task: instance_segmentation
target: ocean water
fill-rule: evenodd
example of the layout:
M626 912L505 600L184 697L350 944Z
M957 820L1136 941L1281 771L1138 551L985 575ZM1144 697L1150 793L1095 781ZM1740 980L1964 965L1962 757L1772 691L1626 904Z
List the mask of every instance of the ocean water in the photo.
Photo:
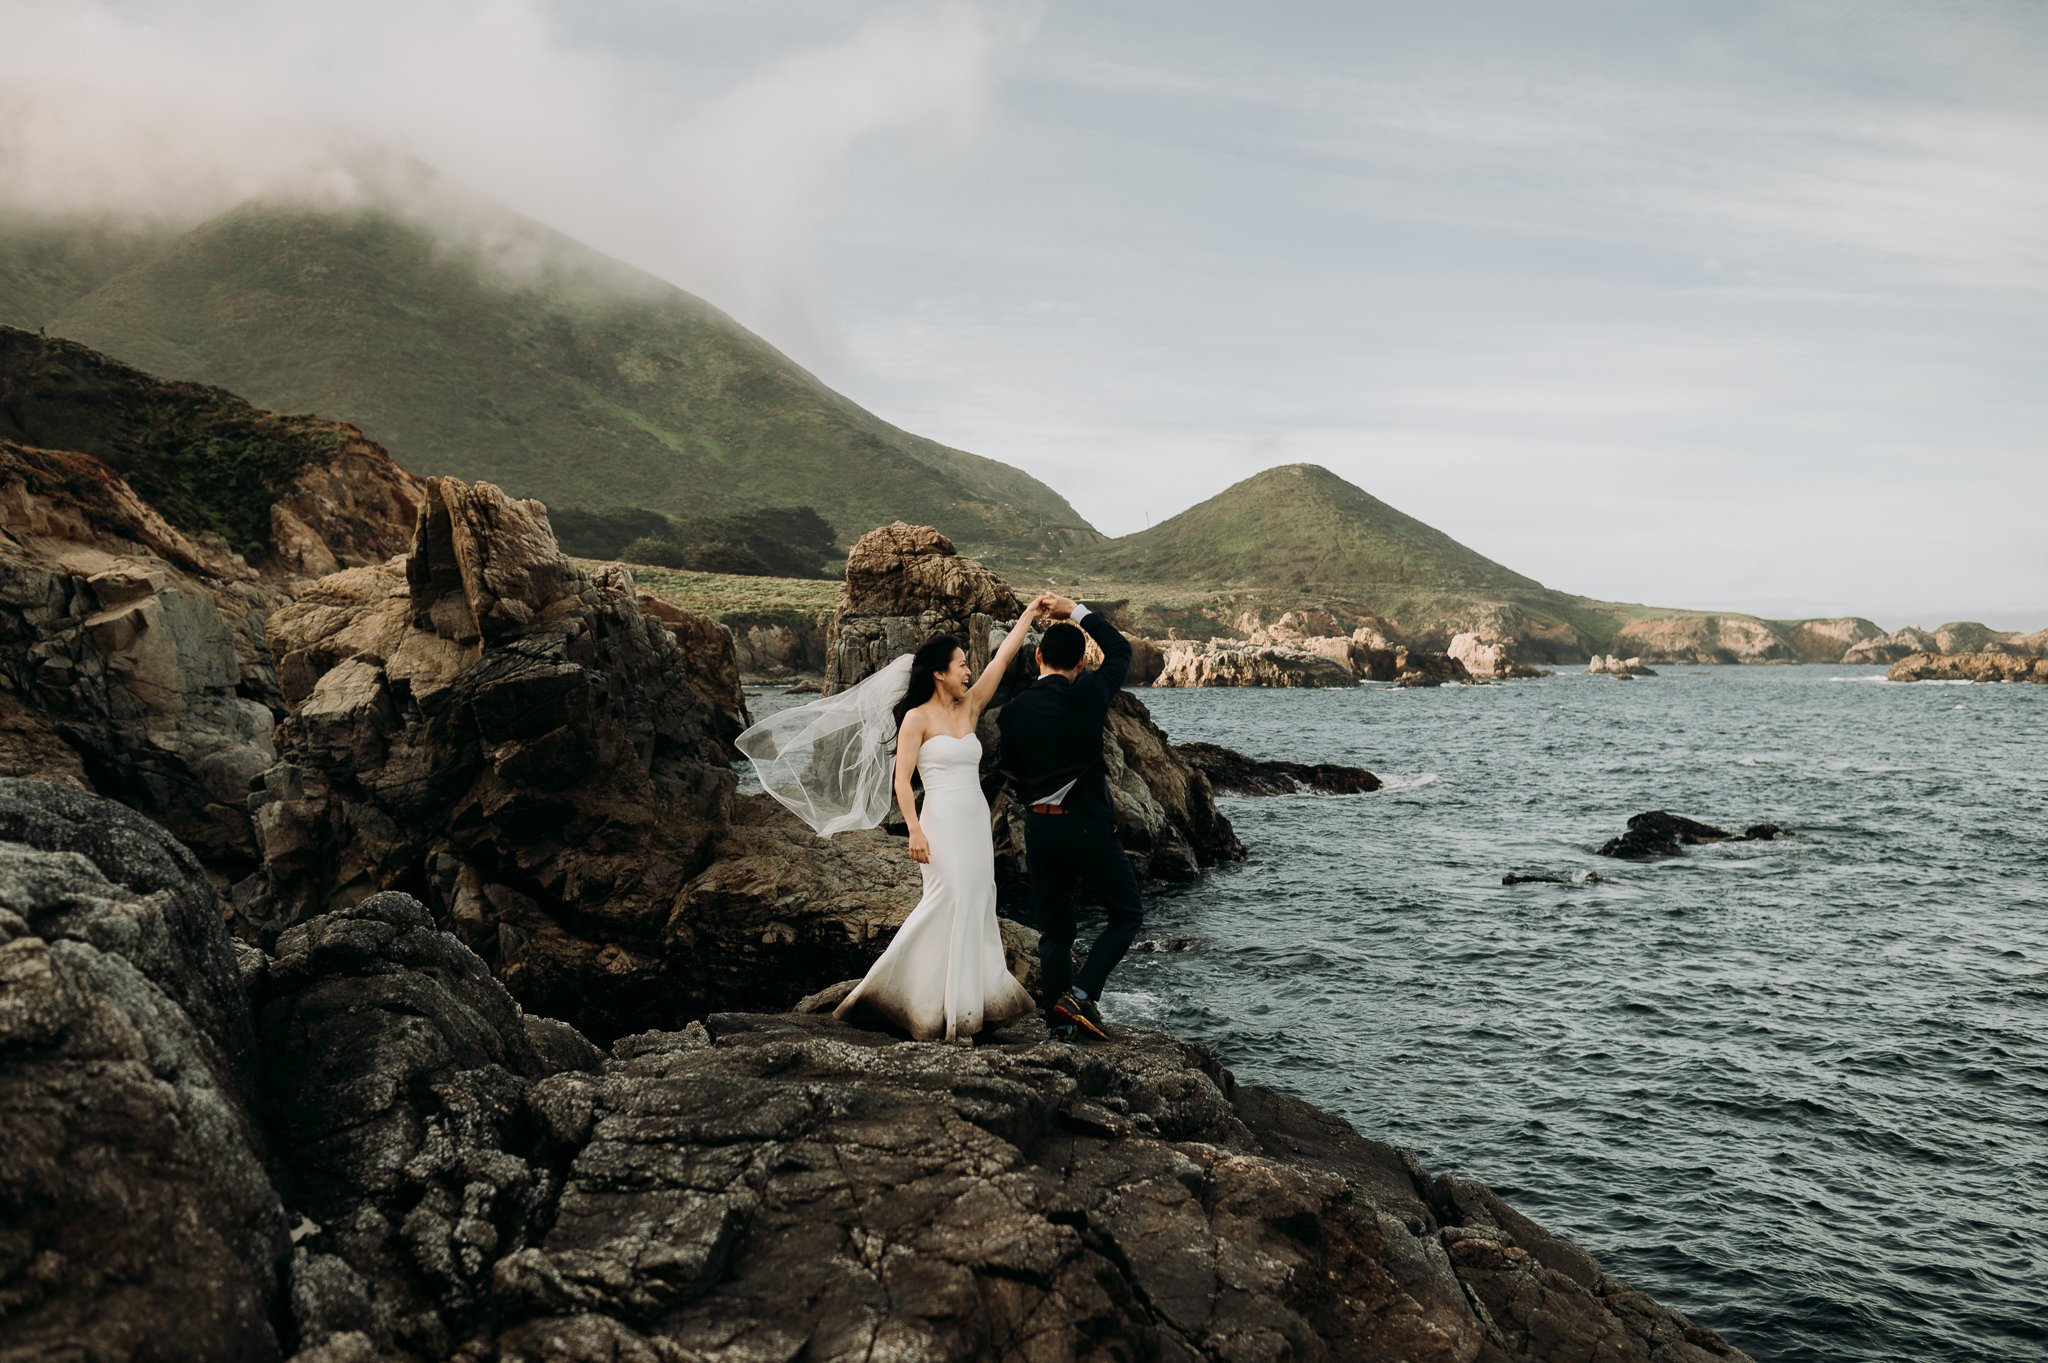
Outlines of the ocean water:
M1365 765L1388 780L1374 795L1225 799L1250 860L1151 896L1145 938L1199 938L1193 951L1128 957L1103 1004L1111 1017L1210 1043L1242 1078L1283 1088L1345 1116L1369 1136L1412 1148L1430 1169L1483 1180L1540 1223L1590 1248L1604 1266L1767 1361L2048 1359L2048 687L1883 684L1872 668L1677 668L1629 684L1581 675L1437 690L1142 692L1156 719L1175 739L1216 741L1258 756ZM1736 829L1767 820L1797 833L1783 842L1717 845L1648 865L1593 855L1635 812L1660 808ZM1507 871L1564 873L1577 883L1501 885Z

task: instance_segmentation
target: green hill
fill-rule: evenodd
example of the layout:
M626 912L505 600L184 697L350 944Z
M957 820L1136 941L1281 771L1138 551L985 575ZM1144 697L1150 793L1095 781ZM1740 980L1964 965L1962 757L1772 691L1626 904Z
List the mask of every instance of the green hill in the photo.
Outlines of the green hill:
M154 373L222 386L268 409L318 412L355 423L414 471L488 480L555 506L648 508L688 519L765 507L814 506L846 541L896 518L937 525L970 550L1031 554L1100 538L1059 494L1015 468L906 433L860 408L709 304L501 208L466 230L464 246L392 212L333 213L252 202L181 233L144 234L0 224L0 320L72 338Z
M1075 569L1131 581L1198 583L1213 587L1319 588L1353 592L1368 584L1394 584L1438 590L1541 591L1541 584L1488 559L1318 466L1300 463L1265 470L1152 528L1065 555Z

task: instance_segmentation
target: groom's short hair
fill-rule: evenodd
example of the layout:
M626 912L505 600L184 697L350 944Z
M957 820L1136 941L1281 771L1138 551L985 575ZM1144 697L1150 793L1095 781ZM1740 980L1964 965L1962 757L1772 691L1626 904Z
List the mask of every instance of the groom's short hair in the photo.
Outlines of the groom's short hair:
M1065 671L1078 666L1084 657L1086 649L1086 637L1082 630L1070 622L1061 621L1053 624L1046 629L1039 642L1038 651L1045 665L1054 670Z

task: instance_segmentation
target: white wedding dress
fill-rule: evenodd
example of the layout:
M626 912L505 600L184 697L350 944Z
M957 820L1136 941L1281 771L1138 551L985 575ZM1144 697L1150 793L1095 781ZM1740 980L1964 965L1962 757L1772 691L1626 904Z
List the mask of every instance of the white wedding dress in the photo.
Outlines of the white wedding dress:
M924 740L917 758L925 794L918 814L930 848L930 862L921 865L923 896L876 964L834 1012L843 1019L858 1008L879 1012L920 1040L960 1040L1002 1021L1035 1011L1035 1001L1008 970L995 910L996 897L990 811L980 785L981 742L973 736L937 735Z

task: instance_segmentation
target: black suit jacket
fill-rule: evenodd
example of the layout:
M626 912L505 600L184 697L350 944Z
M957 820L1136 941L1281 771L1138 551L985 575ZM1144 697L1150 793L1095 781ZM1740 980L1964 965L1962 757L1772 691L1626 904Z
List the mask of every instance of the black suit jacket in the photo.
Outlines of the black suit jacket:
M1021 800L1039 800L1073 781L1075 786L1062 804L1073 814L1114 822L1115 810L1108 786L1103 753L1103 737L1109 709L1130 667L1131 645L1101 614L1091 612L1078 623L1104 653L1104 664L1070 682L1061 676L1043 676L1004 705L997 719L1002 738L1002 764Z

